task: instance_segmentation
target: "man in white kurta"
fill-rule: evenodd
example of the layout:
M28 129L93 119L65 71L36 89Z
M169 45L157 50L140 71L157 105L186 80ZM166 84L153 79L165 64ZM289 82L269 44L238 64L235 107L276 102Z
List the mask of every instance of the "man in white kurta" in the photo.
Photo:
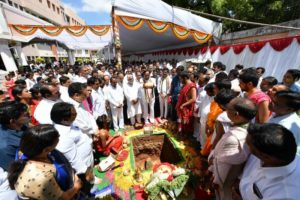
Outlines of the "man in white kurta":
M72 167L76 172L76 174L84 174L88 171L92 170L94 159L93 157L92 138L82 133L80 129L72 125L73 122L77 113L73 105L68 103L62 102L61 103L55 104L51 112L51 118L54 123L54 126L59 133L60 137L56 149L63 153L70 163Z
M141 123L141 113L142 115L141 103L138 94L140 85L134 81L133 76L134 75L127 75L127 80L123 87L125 96L127 100L127 109L128 119L129 117L131 121L131 125L135 126L135 119L137 119L137 123Z
M61 95L60 97L63 102L68 102L69 98L70 98L68 92L68 88L71 83L71 81L69 77L65 76L61 76L59 79L60 83L60 91Z
M116 77L112 77L110 81L112 82L108 88L107 95L107 100L109 103L112 115L114 130L117 132L119 132L119 130L124 128L123 106L124 96L123 90L117 83L117 79Z
M160 117L165 119L167 118L168 110L168 95L170 91L171 85L171 80L169 76L169 71L166 67L163 71L163 73L162 77L159 78L158 81L157 89L159 94L160 110Z
M88 84L92 89L91 97L92 105L92 113L96 121L100 116L104 115L108 115L107 114L105 106L105 101L102 90L100 88L100 83L99 79L92 77L88 79Z
M94 118L92 114L86 110L85 106L83 105L83 101L86 99L87 95L87 90L86 85L76 82L78 83L72 83L69 87L69 94L70 98L69 103L73 104L77 114L75 121L74 120L73 125L78 127L83 133L88 135L90 138L93 135L98 133L98 127Z
M41 94L43 98L38 105L34 113L34 117L39 123L40 124L53 124L53 123L50 117L50 113L52 108L54 104L60 101L60 97L59 86L47 85L41 88Z
M142 100L143 110L143 115L145 122L145 124L154 123L154 106L155 100L154 87L156 86L156 82L155 79L150 78L150 72L148 71L147 70L144 74L144 83L142 87L140 88L139 92L139 96L140 96Z

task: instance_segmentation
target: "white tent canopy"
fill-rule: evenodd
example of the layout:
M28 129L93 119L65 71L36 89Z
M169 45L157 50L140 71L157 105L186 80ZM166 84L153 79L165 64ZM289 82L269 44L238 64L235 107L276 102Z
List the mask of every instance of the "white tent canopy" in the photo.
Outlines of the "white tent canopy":
M92 49L98 50L109 44L112 40L112 32L111 28L108 33L103 36L98 36L94 34L88 29L83 36L77 37L72 35L63 30L62 33L57 36L50 36L44 33L40 30L38 30L32 35L28 35L28 36L20 34L12 29L6 34L6 39L10 39L22 42L28 42L35 38L45 39L50 40L56 40L61 43L65 44L69 49L87 49L94 50ZM52 25L45 21L26 13L19 10L13 7L3 4L3 13L6 19L7 24L30 25L39 25L50 26Z
M115 0L112 4L114 7L114 12L117 17L132 17L143 20L143 25L133 31L118 23L121 45L123 54L132 54L155 51L165 49L172 49L195 46L206 42L212 37L219 37L221 33L222 24L214 22L181 9L172 7L160 0ZM28 42L35 38L51 40L55 40L66 45L70 49L95 49L99 50L113 42L112 28L104 36L98 36L87 30L85 34L79 37L73 35L64 30L59 35L55 36L46 34L39 29L33 35L24 35L17 31L11 28L11 39L23 42ZM23 25L37 25L41 26L52 25L31 15L9 6L5 5L4 14L8 24ZM149 25L149 20L153 20L155 22L168 24L166 31L160 33L153 31ZM183 32L188 37L182 37L175 34L175 29ZM199 37L205 37L202 41L195 39L195 35Z
M160 0L116 0L114 3L115 11L115 15L120 16L125 16L152 20L169 23L187 28L189 30L193 30L212 35L214 37L219 38L221 34L222 24L218 23L196 15L181 9L173 7ZM195 46L199 45L191 36L184 40L181 40L175 37L171 29L161 34L153 32L145 22L139 30L129 30L125 27L119 24L120 30L120 37L122 45L122 50L123 54L127 54L142 53L167 49L173 49L177 48Z

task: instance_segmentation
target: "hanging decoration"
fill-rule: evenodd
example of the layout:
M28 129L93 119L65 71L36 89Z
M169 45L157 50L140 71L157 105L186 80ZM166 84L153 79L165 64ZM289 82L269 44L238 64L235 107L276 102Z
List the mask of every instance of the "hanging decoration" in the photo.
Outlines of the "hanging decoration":
M74 26L72 27L67 27L66 30L68 33L72 35L77 37L81 36L85 34L87 30L87 27L81 26Z
M196 31L192 31L192 35L195 41L201 44L202 43L204 43L208 41L211 37L211 35L203 33Z
M170 29L171 28L173 33L175 37L181 40L184 40L192 36L195 41L200 44L206 43L212 36L211 34L203 33L198 31L186 29L185 27L180 26L167 22L158 21L154 20L142 19L133 17L121 16L116 16L116 20L124 27L129 30L137 30L142 27L142 25L146 22L149 28L156 33L164 33Z
M167 31L169 28L170 26L171 25L165 22L156 21L152 20L147 20L148 25L154 32L159 33L163 33Z
M13 28L19 33L23 35L27 35L26 36L34 34L37 30L37 28L32 26L20 25L11 25L12 29Z
M144 20L142 19L132 17L128 17L122 16L124 17L116 16L116 20L123 25L126 29L133 30L137 30L144 24Z
M103 36L107 34L111 28L111 26L110 25L96 26L49 26L29 25L18 25L10 24L9 26L20 34L22 35L29 36L34 34L38 29L40 30L44 33L49 36L59 36L64 30L73 36L78 37L82 36L89 30L94 34L98 36Z
M95 34L95 35L102 36L107 34L110 29L110 26L108 25L104 26L89 26L89 30Z
M189 29L188 31L186 28L180 26L174 25L172 30L173 30L174 35L178 38L178 39L183 40L187 39L190 35Z
M49 27L44 26L46 27L40 27L40 30L43 32L47 35L52 36L58 36L63 30L63 28L57 27L51 26L53 27L47 26Z
M204 54L208 52L209 50L211 54L214 54L218 49L221 55L227 54L226 53L232 48L233 52L237 55L244 51L244 50L247 46L253 54L258 53L268 42L272 48L276 51L282 51L292 44L293 40L296 40L299 45L300 45L300 36L290 36L292 37L273 39L271 40L255 42L239 44L232 45L214 46L209 47L207 46L201 48L199 47L194 47L184 48L154 52L150 53L154 56L178 55L190 56L194 55L196 56L199 54Z

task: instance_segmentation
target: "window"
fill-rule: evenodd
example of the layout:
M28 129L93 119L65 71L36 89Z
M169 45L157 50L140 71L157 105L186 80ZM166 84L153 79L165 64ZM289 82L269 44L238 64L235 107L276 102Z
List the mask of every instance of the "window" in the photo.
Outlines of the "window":
M48 8L51 8L51 5L49 0L47 0Z
M52 4L53 11L55 12L56 10L55 11L55 6L56 5Z
M42 0L39 0L40 3L42 3Z
M88 50L85 50L85 54L87 55L88 54Z
M21 6L19 6L20 10L23 11L24 11L24 8Z
M60 14L60 10L57 6L57 13Z
M12 0L11 2L10 0L8 1L10 6L13 6Z
M18 4L14 3L14 7L17 8L18 8Z

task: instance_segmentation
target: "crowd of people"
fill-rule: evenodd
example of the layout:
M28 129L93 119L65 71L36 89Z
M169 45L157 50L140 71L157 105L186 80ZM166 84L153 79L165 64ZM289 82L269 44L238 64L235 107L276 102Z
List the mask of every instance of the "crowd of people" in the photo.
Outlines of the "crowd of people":
M16 199L20 198L41 199L67 199L82 198L88 194L94 182L93 168L95 163L94 151L104 155L117 154L122 147L125 125L137 128L159 124L167 120L175 122L178 128L176 132L180 138L195 141L200 156L208 162L208 170L212 181L208 184L214 191L218 200L243 199L247 200L262 199L297 199L300 194L298 178L300 178L300 159L297 153L300 149L300 86L297 82L300 78L300 70L288 68L281 81L271 76L265 76L265 69L261 67L256 68L237 65L227 73L224 63L207 61L203 66L192 65L180 66L157 62L126 64L123 69L118 69L107 64L99 64L45 66L33 65L22 73L9 72L4 83L6 91L0 91L0 199ZM109 135L109 129L114 129L115 136Z

